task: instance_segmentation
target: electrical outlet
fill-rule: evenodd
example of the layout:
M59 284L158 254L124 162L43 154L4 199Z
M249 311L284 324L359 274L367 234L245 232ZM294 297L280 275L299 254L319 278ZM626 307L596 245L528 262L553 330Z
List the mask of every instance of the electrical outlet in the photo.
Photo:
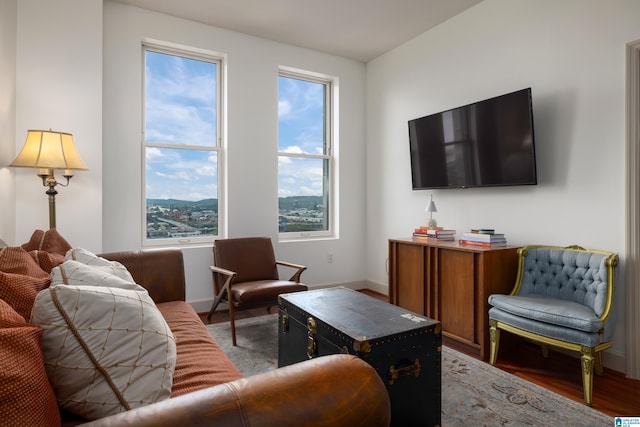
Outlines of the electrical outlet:
M328 252L327 255L327 262L329 263L333 263L334 261L334 256L332 252Z

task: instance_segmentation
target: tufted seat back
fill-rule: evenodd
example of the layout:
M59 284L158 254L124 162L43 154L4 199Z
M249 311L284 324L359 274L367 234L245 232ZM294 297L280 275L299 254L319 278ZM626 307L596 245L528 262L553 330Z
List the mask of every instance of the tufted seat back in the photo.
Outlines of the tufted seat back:
M576 246L564 247L535 245L519 248L519 268L515 286L510 295L493 294L489 298L489 304L494 307L488 311L490 319L498 320L515 325L527 331L586 346L593 346L608 340L613 336L615 321L611 321L615 312L612 308L615 281L614 272L618 257L616 253L593 250L589 250Z
M578 303L590 307L599 318L605 310L607 300L607 273L606 262L609 254L544 247L529 247L526 252L518 295L542 295Z
M510 295L492 294L488 300L490 305L489 316L491 342L490 353L490 363L495 366L501 329L543 344L543 354L548 344L569 350L581 352L584 397L587 405L592 405L593 373L602 374L602 351L612 346L611 339L615 325L613 305L615 274L618 258L617 253L585 249L577 246L565 247L531 245L518 249L518 274L515 287Z

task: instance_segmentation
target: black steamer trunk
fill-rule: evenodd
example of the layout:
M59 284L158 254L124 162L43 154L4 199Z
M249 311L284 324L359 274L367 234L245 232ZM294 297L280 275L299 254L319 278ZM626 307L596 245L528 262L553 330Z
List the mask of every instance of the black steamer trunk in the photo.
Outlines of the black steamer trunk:
M441 421L441 323L347 288L338 287L280 295L279 301L279 321L278 366L285 366L315 357L338 353L347 353L357 355L375 368L385 384L390 395L393 427L428 426L439 426Z

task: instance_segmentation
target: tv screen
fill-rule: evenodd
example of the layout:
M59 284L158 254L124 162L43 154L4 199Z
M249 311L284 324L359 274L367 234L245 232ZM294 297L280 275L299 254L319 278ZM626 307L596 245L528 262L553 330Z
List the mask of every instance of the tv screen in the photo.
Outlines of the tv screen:
M522 90L408 121L410 147L412 182L413 189L464 188L494 186L529 185L537 185L533 124L531 88Z

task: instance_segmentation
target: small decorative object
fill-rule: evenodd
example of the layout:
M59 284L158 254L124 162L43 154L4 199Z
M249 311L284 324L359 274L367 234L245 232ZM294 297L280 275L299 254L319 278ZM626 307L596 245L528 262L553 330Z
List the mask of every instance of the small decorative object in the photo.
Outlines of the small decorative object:
M427 227L430 228L436 228L437 226L437 221L432 217L433 212L437 212L437 209L435 203L434 203L432 195L431 196L430 201L424 211L429 213L429 219L427 223Z

